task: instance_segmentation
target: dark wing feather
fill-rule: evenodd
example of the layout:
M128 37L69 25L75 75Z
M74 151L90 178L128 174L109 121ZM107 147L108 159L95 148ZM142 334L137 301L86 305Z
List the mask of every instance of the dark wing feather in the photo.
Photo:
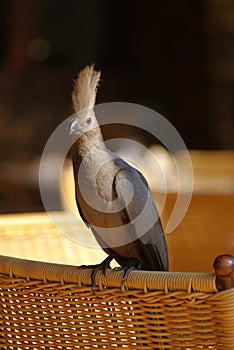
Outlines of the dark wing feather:
M131 222L129 235L134 236L135 240L130 244L133 251L133 258L137 259L142 264L142 269L151 270L168 270L168 263L167 248L161 222L146 181L141 173L129 166L128 168L122 169L117 173L115 180L115 190L121 205L126 207L122 212L124 222ZM134 220L138 217L141 220ZM127 201L132 197L131 201Z

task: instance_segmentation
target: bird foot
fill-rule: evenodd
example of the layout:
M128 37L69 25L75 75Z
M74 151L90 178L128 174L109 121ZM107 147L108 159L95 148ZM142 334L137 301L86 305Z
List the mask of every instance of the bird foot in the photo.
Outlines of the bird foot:
M139 265L128 267L115 267L114 270L117 271L124 271L124 274L122 279L121 286L123 287L124 284L130 272L134 270L140 270L141 268L141 263L137 264Z
M91 266L93 269L93 270L91 274L91 285L92 291L94 294L95 286L95 278L98 271L101 270L102 270L105 277L106 273L106 270L111 267L110 266L111 261L115 258L114 257L113 255L109 255L106 259L99 264L95 265L91 265Z

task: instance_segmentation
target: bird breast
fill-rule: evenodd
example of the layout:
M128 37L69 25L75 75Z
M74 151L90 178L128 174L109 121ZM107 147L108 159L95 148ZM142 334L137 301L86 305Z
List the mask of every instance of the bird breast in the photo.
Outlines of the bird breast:
M92 153L91 151L83 158L77 171L77 196L83 211L87 207L89 211L89 218L91 212L95 212L96 216L101 216L96 213L99 212L106 214L102 219L107 220L108 213L110 214L118 212L120 208L113 185L114 179L116 174L119 170L119 167L113 161L113 157L111 153L103 150L96 149Z

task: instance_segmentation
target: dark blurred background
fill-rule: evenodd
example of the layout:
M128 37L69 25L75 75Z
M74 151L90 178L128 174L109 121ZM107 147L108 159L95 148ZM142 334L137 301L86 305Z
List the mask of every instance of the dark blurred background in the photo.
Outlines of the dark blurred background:
M144 105L157 111L173 123L190 149L233 149L234 143L234 64L234 0L181 0L177 1L161 0L131 1L85 0L0 0L0 167L0 211L4 213L11 212L43 210L38 187L38 163L45 144L52 131L71 113L70 98L73 80L84 65L95 62L97 68L102 70L102 85L98 97L98 103L117 101L125 101ZM107 137L111 137L112 129L106 131Z

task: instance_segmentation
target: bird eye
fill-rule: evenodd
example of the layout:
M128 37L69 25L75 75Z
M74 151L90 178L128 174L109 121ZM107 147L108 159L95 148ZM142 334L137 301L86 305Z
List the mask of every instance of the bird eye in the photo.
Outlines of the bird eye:
M91 122L92 121L91 117L88 117L86 121L87 124L89 125Z

